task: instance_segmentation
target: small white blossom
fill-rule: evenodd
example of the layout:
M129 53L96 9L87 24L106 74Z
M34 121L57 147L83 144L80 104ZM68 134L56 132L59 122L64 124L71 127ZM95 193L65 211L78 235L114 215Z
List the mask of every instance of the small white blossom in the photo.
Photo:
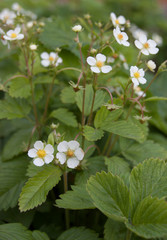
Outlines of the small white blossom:
M80 145L77 141L73 140L74 141L68 141L70 142L64 141L60 142L57 147L58 152L55 157L59 160L60 164L68 163L67 164L68 167L73 169L77 167L80 163L80 162L84 157L84 153L82 149L81 150Z
M153 54L157 54L159 50L156 46L157 45L155 41L150 39L148 40L147 41L147 36L145 35L140 35L139 40L135 40L135 44L137 48L141 50L141 52L145 55Z
M2 22L8 25L10 25L14 24L14 19L16 18L16 14L12 11L10 11L10 10L6 8L7 9L3 9L1 13L0 11L0 20L4 21Z
M119 57L122 62L123 62L123 66L125 69L126 70L130 69L129 68L129 67L123 54L120 54Z
M51 144L47 144L46 147L42 141L36 141L34 145L34 148L33 148L28 151L28 156L34 159L33 160L34 165L39 166L43 166L44 164L48 164L53 161L54 157L53 155L54 151L54 149L52 145Z
M146 95L144 92L144 90L143 92L139 86L135 87L134 88L135 94L140 97L141 96L145 97Z
M111 12L113 13L110 13L110 18L114 26L115 27L125 24L126 20L124 16L122 16L116 17L115 13Z
M113 57L108 57L107 59L107 63L113 63L115 60L115 58Z
M34 21L29 21L28 23L27 21L27 26L28 28L32 28L34 24Z
M108 65L105 65L106 57L105 55L98 53L100 54L97 54L95 58L90 56L87 58L87 62L91 67L91 71L97 73L101 73L99 72L106 73L107 73L111 71L112 69L112 67Z
M37 50L37 47L39 47L35 44L30 44L29 48L31 48L29 49L33 51Z
M147 66L150 70L150 71L154 72L156 67L156 65L154 61L150 60L147 62Z
M41 64L45 67L47 67L51 65L53 65L57 67L58 65L62 63L63 59L62 61L62 58L59 57L57 53L53 52L50 53L44 52L41 54L42 61L41 59Z
M163 38L159 35L155 33L152 35L152 39L156 42L158 46L162 46L163 42Z
M80 25L76 25L72 27L72 30L75 32L81 32L82 28L82 26Z
M132 79L133 84L134 82L134 87L136 87L140 84L138 83L144 84L146 83L146 79L144 77L145 73L143 69L140 69L136 66L131 66L130 69L130 75Z
M19 13L20 11L21 13L22 7L17 3L13 3L12 6L12 10L13 10Z
M128 40L128 36L125 32L121 32L121 31L118 26L117 28L113 30L113 33L115 38L118 43L125 46L129 46L131 44L126 40Z
M5 36L4 34L4 39L11 41L16 40L22 40L24 38L24 34L22 34L20 33L21 29L20 27L17 27L13 30L9 30L6 34Z
M1 40L1 41L3 45L7 45L9 50L10 46L7 40L5 39L4 38L5 33L2 28L0 28Z
M147 37L147 32L139 28L135 25L132 25L130 29L130 30L132 34L135 39L140 39L138 38L142 35L146 35Z

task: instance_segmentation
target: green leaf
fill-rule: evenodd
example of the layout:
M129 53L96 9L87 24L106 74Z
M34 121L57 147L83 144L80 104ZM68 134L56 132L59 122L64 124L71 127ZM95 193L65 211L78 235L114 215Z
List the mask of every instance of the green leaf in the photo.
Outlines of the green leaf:
M104 239L107 240L121 240L125 239L126 233L126 228L124 224L123 223L119 223L112 220L113 219L108 219L105 224L104 227Z
M0 119L7 118L7 119L22 118L26 116L30 111L30 106L26 101L20 100L17 99L17 100L10 97L6 97L4 100L0 100Z
M130 169L129 164L122 158L115 156L114 157L108 158L106 156L105 161L105 162L108 167L108 171L111 172L113 173L111 174L117 175L124 180L124 181L127 185L129 183Z
M84 132L83 134L88 141L95 141L101 139L103 136L104 135L103 130L99 129L95 129L92 127L88 126L84 126Z
M84 110L85 116L88 116L90 114L92 102L93 100L93 94L94 94L93 90L92 85L88 85L86 86L85 101L85 112ZM96 93L95 100L94 104L93 111L97 110L104 102L104 100L106 93L104 91L100 90L99 89ZM80 90L80 91L76 93L76 101L77 105L81 112L82 112L82 108L83 94L83 90Z
M148 140L141 144L134 142L129 142L129 145L124 148L121 146L122 153L124 157L131 161L135 164L137 164L144 161L145 160L151 158L159 158L164 160L167 159L167 151L162 146L157 143L152 142L154 141ZM126 139L123 141L127 141L127 143L128 145L128 141Z
M107 170L105 165L104 162L104 157L102 156L95 156L97 157L92 157L87 159L86 162L86 164L85 169L82 170L76 174L75 183L75 184L79 185L82 184L86 184L88 179L89 179L90 176L96 174L98 172L102 171L102 170L106 171Z
M60 180L61 174L62 174L61 170L57 167L52 165L48 165L48 167L33 177L29 179L23 188L19 199L19 207L22 212L32 209L37 206L42 204L46 199L48 193L53 187L57 185Z
M32 234L33 240L49 240L49 238L46 233L35 230L35 231L32 232Z
M27 159L26 160L24 156L18 158L12 159L12 161L0 163L0 183L1 181L0 190L0 210L4 209L5 210L6 210L11 207L15 207L17 204L18 199L24 182L26 179L25 175L26 173L26 169L28 164Z
M108 124L112 124L110 123L116 120L120 117L123 112L123 110L122 109L114 110L111 112L105 107L103 107L105 106L101 107L101 109L97 111L94 122L95 127L98 128L104 126Z
M17 78L12 79L9 89L9 94L11 97L20 98L26 98L30 96L31 92L30 92L31 90L30 83L28 79L26 78L21 77L17 77Z
M91 198L86 190L86 185L84 184L77 186L71 186L72 190L68 191L64 194L60 195L60 197L61 199L56 200L56 206L63 208L75 210L84 209L88 209L95 208L94 204L92 202Z
M113 122L112 123L112 124L108 121L103 124L102 124L101 128L106 131L109 132L113 133L126 138L135 139L137 141L141 142L143 138L143 134L140 128L135 124L132 121L128 120L119 120L121 121Z
M166 101L167 99L166 97L162 97L154 96L155 97L151 97L144 99L145 102L152 101Z
M167 170L167 166L164 161L157 159L150 159L145 161L141 164L137 165L138 166L132 169L130 180L130 192L132 208L132 212L134 212L138 204L146 197L150 195L154 197L162 198L167 196L167 173L166 175Z
M34 240L30 231L27 230L22 224L18 223L10 223L6 224L0 225L0 239L5 240Z
M60 97L62 102L65 103L72 104L70 103L75 103L75 93L72 87L65 87L61 92L61 93Z
M94 230L87 229L84 227L74 227L72 228L68 230L67 230L60 235L57 239L58 240L85 240L85 239L88 240L98 240L99 238L98 239L98 234L93 231Z
M18 155L19 154L24 152L27 148L30 138L32 130L32 128L28 128L26 129L21 129L14 133L9 139L6 143L3 150L2 155L2 160L5 161L10 159ZM35 135L33 138L34 141L35 137ZM10 148L10 152L9 150Z
M67 109L63 108L59 108L59 109L52 111L52 114L51 112L50 117L52 117L58 119L59 121L64 123L65 124L69 126L75 127L79 126L78 125L75 115L71 112L70 113Z
M124 221L127 219L129 210L129 193L127 188L121 179L121 178L110 173L100 172L102 173L97 173L96 176L92 176L88 181L87 188L95 206L107 216L118 221Z
M73 40L74 36L74 35L68 22L62 26L63 20L64 19L57 18L56 21L52 22L47 22L45 25L44 30L40 35L39 39L46 47L50 49L55 49L64 46L71 46L71 48L74 44Z
M155 238L162 237L166 235L167 235L167 203L162 199L153 198L150 196L141 201L137 207L132 220L132 224L126 222L126 226L132 231L138 235L145 238Z

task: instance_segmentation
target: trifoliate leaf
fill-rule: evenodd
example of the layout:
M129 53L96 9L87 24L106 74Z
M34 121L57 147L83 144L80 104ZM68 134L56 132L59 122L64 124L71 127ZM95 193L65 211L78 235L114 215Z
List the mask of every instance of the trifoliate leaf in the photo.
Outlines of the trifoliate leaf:
M37 206L42 204L46 199L48 193L53 187L57 185L60 180L61 174L62 174L61 169L53 165L48 165L48 167L33 177L29 179L23 188L20 196L19 203L19 207L22 212L32 209Z
M97 173L96 176L92 176L88 181L87 185L87 189L92 199L95 206L107 216L118 221L124 221L128 218L129 210L129 193L127 188L123 182L120 177L116 176L109 172L110 173L100 172L102 173Z

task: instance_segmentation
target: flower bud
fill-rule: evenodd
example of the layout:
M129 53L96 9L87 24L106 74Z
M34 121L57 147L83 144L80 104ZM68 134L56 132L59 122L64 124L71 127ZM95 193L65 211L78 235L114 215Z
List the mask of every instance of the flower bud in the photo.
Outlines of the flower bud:
M148 67L150 71L154 72L156 67L156 65L154 61L150 60L147 62L147 67Z
M81 32L82 30L82 26L80 25L74 25L76 26L72 27L72 31L77 32Z

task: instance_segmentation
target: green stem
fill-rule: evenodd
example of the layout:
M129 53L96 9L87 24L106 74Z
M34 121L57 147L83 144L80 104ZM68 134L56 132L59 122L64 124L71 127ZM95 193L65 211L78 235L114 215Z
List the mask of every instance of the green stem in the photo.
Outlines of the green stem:
M55 74L50 85L50 86L47 97L46 101L45 106L43 117L43 121L44 123L47 114L49 102L52 92L54 84L54 83L56 76L56 72Z
M97 88L97 74L94 75L94 80L93 84L94 90L93 98L91 108L90 115L88 121L88 125L90 125L92 120L93 113L93 109L95 101L96 92Z
M107 158L108 156L109 158L111 151L115 145L119 137L118 135L117 135L114 140L110 147L109 148L106 154Z
M57 71L57 74L64 71L69 70L71 70L81 72L81 70L77 68L71 67L65 67L67 68L63 68Z
M65 215L66 229L69 229L70 227L70 219L69 210L67 209L65 209ZM64 183L64 192L66 193L68 190L68 181L67 172L65 171L63 175Z
M102 150L102 155L104 155L110 142L112 137L112 133L110 133L105 144L103 151Z

